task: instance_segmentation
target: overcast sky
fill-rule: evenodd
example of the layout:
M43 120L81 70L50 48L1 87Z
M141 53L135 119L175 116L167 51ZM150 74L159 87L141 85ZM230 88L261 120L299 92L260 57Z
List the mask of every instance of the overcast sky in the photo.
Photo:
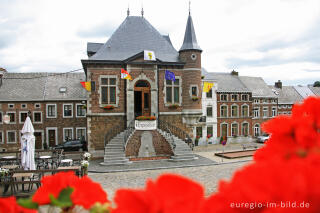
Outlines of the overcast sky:
M192 0L191 5L191 13L199 45L203 49L202 58L202 66L210 72L229 72L233 69L239 71L240 75L255 76L261 76L269 85L280 79L285 85L310 84L316 80L320 80L320 0ZM0 67L4 67L10 72L65 72L83 67L79 59L86 59L86 42L106 42L111 35L126 17L128 5L130 9L130 15L140 16L142 1L144 9L145 18L162 34L169 34L175 48L179 50L182 44L188 13L188 0L101 0L0 0Z

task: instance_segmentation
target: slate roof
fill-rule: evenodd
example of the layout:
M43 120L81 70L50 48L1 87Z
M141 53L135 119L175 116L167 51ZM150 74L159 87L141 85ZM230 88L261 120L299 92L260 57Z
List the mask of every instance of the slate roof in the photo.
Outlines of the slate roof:
M80 81L84 81L85 77L84 73L72 73L61 75L56 75L59 73L12 73L6 72L2 80L2 84L0 88L0 101L33 101L56 100L86 100L86 91L81 87ZM59 94L59 87L66 87L68 91L64 94Z
M240 76L239 78L243 83L252 93L252 97L262 97L275 98L277 97L272 91L261 77L254 77L244 76Z
M182 46L180 49L180 51L185 50L198 50L202 51L199 45L198 45L195 32L191 15L190 16L190 12L189 14L186 27L184 39Z
M204 69L202 69L202 75L204 76L204 80L208 79L209 80L216 80L218 85L217 92L252 92L240 81L239 76L233 75L232 75L229 73L222 73L212 72L208 72Z
M320 96L320 87L317 87L309 86L309 88L316 96Z
M54 75L48 76L46 85L44 93L45 93L45 97L44 95L45 100L82 100L86 99L86 91L82 86L80 83L81 81L85 81L85 75L82 73L66 73L68 74L58 75ZM58 89L62 87L66 87L67 89L65 93L60 93Z
M302 96L295 90L293 86L282 86L282 89L270 85L269 87L274 93L278 98L278 104L294 104L303 100Z
M307 98L309 96L315 96L315 95L310 89L308 86L304 86L298 85L300 86L294 86L295 90L304 98Z
M167 62L180 62L178 57L178 53L175 49L170 42L159 33L144 17L136 16L128 16L124 21L112 35L109 39L97 52L97 53L90 57L89 60L103 60L118 61L122 61L135 55L145 50L150 50L155 52L156 58L162 61Z
M103 43L96 43L88 42L87 45L87 53L96 53L103 45Z

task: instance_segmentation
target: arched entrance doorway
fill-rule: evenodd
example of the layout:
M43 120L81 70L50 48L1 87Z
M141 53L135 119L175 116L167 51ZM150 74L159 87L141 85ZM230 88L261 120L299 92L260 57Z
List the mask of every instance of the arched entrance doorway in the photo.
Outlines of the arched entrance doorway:
M151 110L151 100L150 85L148 81L144 80L140 80L135 84L134 89L134 111L135 117L142 116L150 116Z

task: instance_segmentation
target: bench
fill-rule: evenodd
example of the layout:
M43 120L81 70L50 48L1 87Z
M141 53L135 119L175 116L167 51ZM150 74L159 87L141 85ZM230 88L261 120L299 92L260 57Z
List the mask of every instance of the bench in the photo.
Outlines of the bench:
M256 149L259 147L255 144L242 144L243 151L247 150L248 148L252 148Z

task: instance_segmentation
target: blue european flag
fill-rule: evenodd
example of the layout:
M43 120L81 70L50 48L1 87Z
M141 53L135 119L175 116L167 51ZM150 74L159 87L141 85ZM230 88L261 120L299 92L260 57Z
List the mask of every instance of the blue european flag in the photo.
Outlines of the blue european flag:
M168 80L175 81L175 74L172 72L168 70L165 70L165 79Z

